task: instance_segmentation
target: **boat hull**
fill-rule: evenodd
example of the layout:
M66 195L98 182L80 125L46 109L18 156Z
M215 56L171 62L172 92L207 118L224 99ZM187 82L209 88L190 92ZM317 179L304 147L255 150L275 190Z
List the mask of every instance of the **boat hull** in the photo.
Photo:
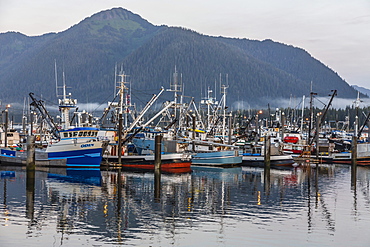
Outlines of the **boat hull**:
M242 157L238 155L235 154L235 151L221 151L217 152L211 152L197 153L193 156L192 160L192 164L195 165L199 165L218 166L224 166L241 164L242 162Z
M75 139L77 140L63 140L57 143L48 146L45 152L49 160L58 159L66 159L66 167L100 167L102 160L102 155L103 151L107 144L107 141L94 141L92 140L86 141Z
M174 162L176 163L166 162L161 164L161 172L170 173L186 173L191 172L191 161L185 161L181 162ZM122 166L120 167L130 170L137 170L154 171L155 167L154 163L125 163L120 165Z
M52 152L48 152L48 159L52 160L53 159L66 159L66 166L69 167L100 167L100 166L102 159L102 148L95 148L97 149L72 150L66 151Z
M320 159L323 163L346 164L351 165L352 163L351 157L347 158L340 158L324 157L320 157ZM362 158L357 158L356 164L362 166L370 166L370 157L360 157Z
M161 154L161 171L171 173L183 173L191 171L191 156L187 154L173 153L168 154ZM154 160L155 162L155 155L121 155L121 163L116 165L127 169L140 170L155 170ZM106 165L112 165L109 163L118 163L118 156L105 155L104 160Z
M270 165L273 166L290 166L295 163L293 157L290 155L271 155L270 158ZM243 154L242 159L242 164L240 165L257 166L263 166L264 164L264 156L260 155L249 155Z

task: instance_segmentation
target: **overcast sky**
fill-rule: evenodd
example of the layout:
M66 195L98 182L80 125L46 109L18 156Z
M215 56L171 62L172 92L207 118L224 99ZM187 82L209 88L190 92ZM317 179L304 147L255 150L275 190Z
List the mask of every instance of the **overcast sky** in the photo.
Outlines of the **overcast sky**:
M57 32L65 30L97 12L115 7L123 7L139 15L153 24L158 25L179 26L188 28L204 34L220 36L244 38L260 40L269 39L302 48L336 72L351 85L357 85L370 88L370 0L222 0L203 1L195 0L61 0L57 1L47 0L0 0L0 32L17 31L30 36L39 35L50 32Z

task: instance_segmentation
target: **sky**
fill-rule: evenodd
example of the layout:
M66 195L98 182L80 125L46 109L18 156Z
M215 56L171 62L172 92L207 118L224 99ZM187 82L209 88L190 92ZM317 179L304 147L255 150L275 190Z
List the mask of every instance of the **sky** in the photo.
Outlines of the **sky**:
M261 40L268 39L304 49L317 59L337 73L349 84L370 88L370 0L222 0L202 0L61 0L57 1L49 0L0 0L0 33L15 31L31 36L41 35L45 33L63 31L98 12L116 7L121 7L129 10L156 25L181 26L208 35Z

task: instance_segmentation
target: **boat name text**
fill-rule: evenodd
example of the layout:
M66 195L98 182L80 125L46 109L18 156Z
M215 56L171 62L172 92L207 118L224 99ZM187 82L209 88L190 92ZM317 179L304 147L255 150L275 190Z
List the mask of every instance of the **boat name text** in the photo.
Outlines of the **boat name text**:
M83 144L82 143L81 148L89 147L93 147L95 145L93 144Z

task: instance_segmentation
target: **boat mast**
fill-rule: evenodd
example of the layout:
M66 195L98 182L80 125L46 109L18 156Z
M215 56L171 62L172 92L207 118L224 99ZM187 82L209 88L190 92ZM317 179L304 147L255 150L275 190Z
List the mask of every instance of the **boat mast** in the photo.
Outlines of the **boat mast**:
M77 100L71 98L71 94L70 92L67 96L66 88L67 88L65 81L65 75L63 71L63 88L62 86L63 92L62 99L59 99L59 108L61 112L62 128L62 129L66 129L70 128L70 125L69 112L71 108L76 108Z
M181 99L180 104L177 103L178 99L178 93L182 93L183 92L182 83L182 74L180 78L181 79L179 82L179 76L176 65L175 68L175 70L173 74L173 79L170 83L170 89L165 90L169 92L174 92L174 115L172 120L174 120L178 118L178 115L177 110L178 106L182 104L182 96ZM180 110L181 112L181 109Z
M116 86L119 91L120 99L119 109L119 114L123 114L124 112L124 124L126 128L128 125L128 110L129 106L128 101L128 87L125 85L129 82L125 81L128 76L123 72L121 72L118 76L122 79L119 81L117 86Z
M303 135L303 130L304 116L305 99L305 95L303 95L302 103L302 107L301 120L301 132Z
M211 98L211 95L212 91L209 86L207 92L207 102L206 100L207 104L207 126L208 130L212 127L210 127L211 125L211 104L214 104L213 98Z
M223 122L222 131L222 135L223 141L226 135L226 90L228 87L229 86L222 85L221 89L223 96L222 95L223 105Z
M358 136L358 127L359 123L358 118L358 113L361 100L359 94L359 93L358 91L357 99L354 101L356 113L355 115L355 119L354 134L356 136Z

